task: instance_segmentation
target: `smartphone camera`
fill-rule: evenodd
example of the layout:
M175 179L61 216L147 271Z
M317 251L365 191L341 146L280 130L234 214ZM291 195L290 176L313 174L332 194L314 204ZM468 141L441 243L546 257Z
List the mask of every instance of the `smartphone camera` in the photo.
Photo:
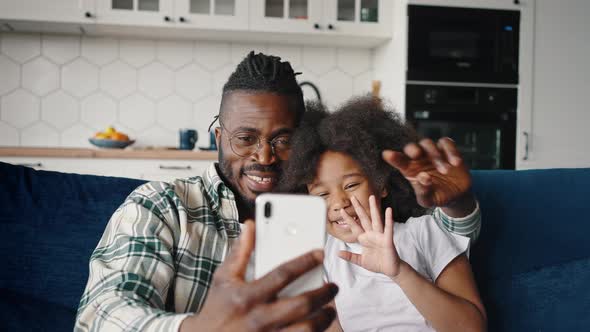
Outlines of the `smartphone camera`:
M272 214L272 206L270 202L266 202L264 205L264 215L266 218L270 218Z

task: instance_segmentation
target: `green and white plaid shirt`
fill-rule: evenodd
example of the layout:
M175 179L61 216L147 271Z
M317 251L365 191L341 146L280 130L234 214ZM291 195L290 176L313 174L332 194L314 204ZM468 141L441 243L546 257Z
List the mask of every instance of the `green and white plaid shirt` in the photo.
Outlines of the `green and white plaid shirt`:
M215 269L223 260L240 232L238 212L234 195L222 181L213 163L202 176L176 180L170 183L154 182L144 184L132 192L111 218L103 235L91 258L89 279L78 309L75 331L177 331L183 319L192 313L199 312L205 300ZM462 230L474 229L473 234L479 233L480 218L479 209L467 218L456 219L446 216L437 209L434 214L440 224L449 229Z

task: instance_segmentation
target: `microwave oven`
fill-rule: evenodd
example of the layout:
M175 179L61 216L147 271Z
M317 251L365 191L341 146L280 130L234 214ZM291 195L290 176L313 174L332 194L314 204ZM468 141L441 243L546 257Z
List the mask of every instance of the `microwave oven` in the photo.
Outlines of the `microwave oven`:
M514 84L518 84L519 35L520 23L520 12L516 10L508 10L408 5L408 58L407 77L408 81L433 81Z

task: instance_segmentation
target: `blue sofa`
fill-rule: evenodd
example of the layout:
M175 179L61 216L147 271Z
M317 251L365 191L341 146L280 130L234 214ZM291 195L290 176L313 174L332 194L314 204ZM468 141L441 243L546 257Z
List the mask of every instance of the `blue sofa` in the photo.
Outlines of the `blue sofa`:
M590 169L553 169L524 171L473 171L474 189L479 199L484 216L481 238L472 249L471 259L482 296L488 311L490 331L590 331L590 221L586 213L590 202ZM0 269L0 331L72 331L78 303L87 279L89 257L97 243L111 214L132 190L143 182L130 179L79 175L42 171L0 163L0 251L2 258Z

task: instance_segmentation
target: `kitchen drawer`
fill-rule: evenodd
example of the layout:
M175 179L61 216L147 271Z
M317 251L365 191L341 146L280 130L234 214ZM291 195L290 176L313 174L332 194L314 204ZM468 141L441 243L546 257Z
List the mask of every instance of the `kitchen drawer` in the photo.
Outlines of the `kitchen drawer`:
M206 160L195 161L179 160L142 160L120 159L76 158L45 158L23 157L3 157L1 161L14 164L18 164L34 168L40 170L55 171L67 173L85 174L106 176L125 177L149 180L168 181L175 179L200 175L205 171L212 161Z
M211 163L213 161L191 161L179 160L177 161L169 160L163 161L150 161L141 167L141 178L146 180L157 181L169 181L178 178L184 178L196 176L201 176Z

